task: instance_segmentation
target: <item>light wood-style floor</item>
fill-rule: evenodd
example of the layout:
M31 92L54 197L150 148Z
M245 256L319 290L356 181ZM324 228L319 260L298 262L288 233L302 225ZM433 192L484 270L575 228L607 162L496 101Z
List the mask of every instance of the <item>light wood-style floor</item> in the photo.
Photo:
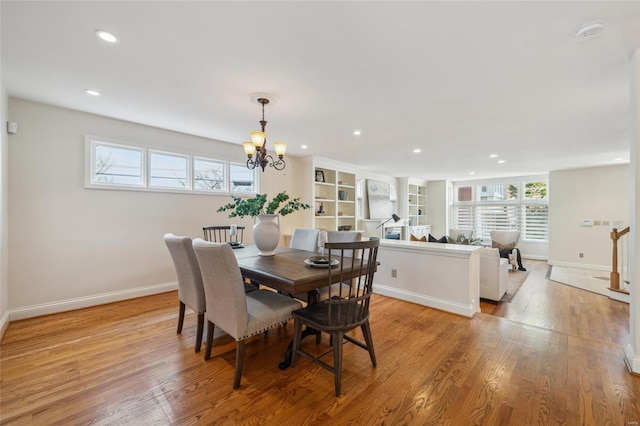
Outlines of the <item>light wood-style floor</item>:
M343 395L337 399L333 392L333 377L329 372L302 358L296 367L281 372L276 365L292 335L292 325L252 339L246 346L245 368L240 390L232 391L235 345L227 336L216 339L213 358L206 363L201 354L194 354L195 314L187 316L182 336L175 333L178 309L176 292L11 323L0 347L0 421L4 424L50 425L109 424L143 425L240 424L269 425L329 424L504 425L629 425L640 424L640 378L629 373L624 363L622 345L628 341L628 306L599 295L545 280L546 262L526 261L530 274L510 304L482 303L482 313L470 319L376 295L372 304L372 329L378 361L377 369L371 366L367 352L348 343L344 350ZM324 338L320 346L327 347L328 339ZM313 338L304 343L314 347Z

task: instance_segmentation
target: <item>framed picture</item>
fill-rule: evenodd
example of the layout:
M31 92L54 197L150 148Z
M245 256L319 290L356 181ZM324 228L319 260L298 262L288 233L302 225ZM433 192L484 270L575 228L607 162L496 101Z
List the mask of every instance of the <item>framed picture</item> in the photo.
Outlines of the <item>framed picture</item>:
M325 182L325 178L324 173L322 170L316 170L315 173L315 181L324 183Z

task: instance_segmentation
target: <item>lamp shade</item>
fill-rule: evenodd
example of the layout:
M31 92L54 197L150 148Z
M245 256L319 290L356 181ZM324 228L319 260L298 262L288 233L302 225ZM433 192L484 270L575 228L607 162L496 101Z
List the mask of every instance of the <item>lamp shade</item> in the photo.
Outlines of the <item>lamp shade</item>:
M273 144L276 154L280 157L284 156L287 147L287 143L281 141L277 141L273 143Z
M266 134L265 132L257 131L253 131L255 132L250 132L250 136L255 147L261 147L264 143L266 138Z
M245 152L248 156L252 156L255 153L256 149L255 144L254 146L253 142L243 142L242 144L244 148Z

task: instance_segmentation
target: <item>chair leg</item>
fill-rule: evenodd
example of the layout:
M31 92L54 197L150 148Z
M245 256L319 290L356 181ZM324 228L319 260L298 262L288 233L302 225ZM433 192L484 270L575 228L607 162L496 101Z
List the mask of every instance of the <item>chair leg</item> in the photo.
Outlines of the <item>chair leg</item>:
M367 346L373 367L377 366L377 363L374 349L372 336L369 321L366 321L361 327L364 336L365 342Z
M290 366L295 367L297 362L298 356L298 350L300 349L301 343L302 324L300 320L296 318L294 321L294 332L292 348L292 354Z
M212 322L208 321L207 337L206 344L205 353L204 357L205 361L210 359L211 352L213 339L215 325Z
M332 333L333 341L334 368L335 394L336 396L340 396L341 392L341 379L342 363L343 341L343 332L335 332L337 333Z
M181 334L181 333L183 326L184 319L185 313L185 304L181 301L180 300L178 324L177 329L177 334Z
M233 389L238 389L240 384L243 367L245 340L237 341L236 350L236 363L234 380L233 385Z
M204 328L204 313L200 313L198 314L197 325L197 334L196 338L195 351L196 353L200 352Z

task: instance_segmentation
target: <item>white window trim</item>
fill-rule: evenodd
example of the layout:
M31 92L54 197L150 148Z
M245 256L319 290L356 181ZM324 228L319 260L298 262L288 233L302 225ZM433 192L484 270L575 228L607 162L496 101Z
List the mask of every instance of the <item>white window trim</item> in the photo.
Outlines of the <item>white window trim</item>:
M159 148L105 137L86 134L85 139L85 153L84 157L85 167L84 185L85 189L113 190L124 191L155 192L181 194L186 194L220 196L228 196L233 195L243 197L249 197L260 193L260 176L254 168L254 192L240 192L230 191L230 164L243 165L247 164L228 160L215 159L200 153L194 153L174 152ZM142 179L145 185L129 185L93 182L93 169L95 162L95 144L110 145L127 149L140 150L142 154ZM184 156L189 158L188 164L191 189L179 189L149 186L149 151L179 156ZM193 181L193 158L197 158L224 163L225 169L226 186L224 191L210 191L194 189Z
M104 189L110 187L114 189L124 189L143 190L147 185L147 177L145 172L146 168L146 153L144 148L112 142L103 138L94 138L92 139L85 139L85 187L97 188ZM104 183L94 181L95 152L98 145L105 145L125 149L139 151L141 154L141 174L142 184L126 184Z

